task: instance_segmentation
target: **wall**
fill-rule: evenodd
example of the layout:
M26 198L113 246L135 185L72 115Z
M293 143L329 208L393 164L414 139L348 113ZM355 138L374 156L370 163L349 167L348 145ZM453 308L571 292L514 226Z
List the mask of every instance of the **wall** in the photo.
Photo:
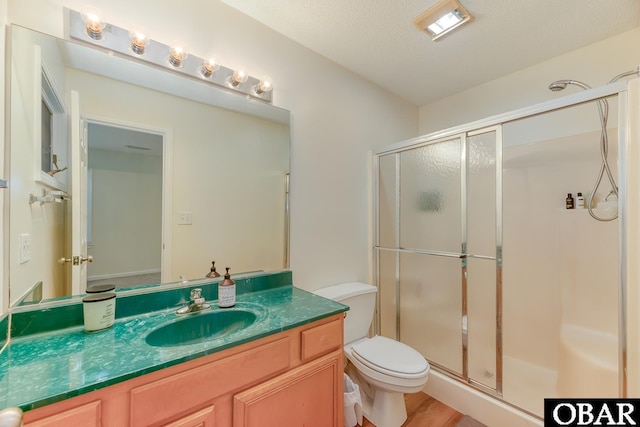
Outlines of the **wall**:
M589 192L599 171L600 157L597 146L600 136L599 131L508 147L503 152L503 318L504 396L508 401L540 415L544 397L552 397L561 392L556 386L557 375L565 375L561 342L565 339L564 328L568 325L575 325L593 334L616 334L618 314L617 303L618 273L617 269L618 221L604 223L591 219L586 209L566 211L564 200L568 192ZM602 366L612 358L616 361L617 345L608 347L598 342L599 350L590 357ZM612 173L617 176L616 158L618 153L615 135L613 130L610 134L610 154ZM597 200L605 196L611 186L605 178L597 194ZM611 396L617 394L601 384L598 397ZM615 212L597 210L600 217L611 217ZM567 245L567 236L579 236ZM594 384L585 378L583 385ZM510 139L516 136L506 131ZM614 383L617 376L613 370Z
M582 90L576 87L566 89L560 93L552 92L546 88L553 81L561 79L571 79L581 81L594 87L606 83L617 74L633 69L640 64L640 27L573 51L495 80L420 107L419 133L424 134L491 116L556 98L563 95Z
M41 45L42 60L46 63L58 92L64 94L66 82L60 54L55 43L43 47L43 40L32 40L24 38L20 47L12 52L12 74L11 91L22 95L11 99L11 127L12 139L20 142L11 147L10 169L10 207L11 226L9 235L10 253L20 254L20 236L24 234L31 236L31 260L21 263L18 255L10 258L11 303L27 293L29 289L39 281L43 281L43 298L50 298L64 295L66 291L65 280L65 268L57 263L58 259L65 256L65 227L64 223L65 211L68 207L68 202L40 204L39 202L29 204L29 195L41 196L44 188L51 189L35 181L39 174L39 167L34 160L35 153L40 144L40 67L36 65L34 45ZM68 174L68 170L59 174Z
M93 1L109 20L122 27L143 26L159 41L170 43L176 39L184 41L193 53L203 57L214 51L224 65L244 64L252 75L270 75L274 81L274 104L292 112L291 231L291 265L296 285L310 290L333 283L369 279L369 225L367 220L369 208L367 151L385 144L415 136L418 128L417 108L234 10L215 1L199 1L190 8L174 0L156 1L151 8L147 2L115 1ZM78 10L87 4L83 0L37 0L28 2L9 0L9 21L58 36L63 34L62 5Z
M161 266L162 218L162 157L109 150L97 149L89 147L89 168L91 175L91 236L89 254L94 257L94 262L87 266L89 279L101 276L121 275L129 273L159 271Z

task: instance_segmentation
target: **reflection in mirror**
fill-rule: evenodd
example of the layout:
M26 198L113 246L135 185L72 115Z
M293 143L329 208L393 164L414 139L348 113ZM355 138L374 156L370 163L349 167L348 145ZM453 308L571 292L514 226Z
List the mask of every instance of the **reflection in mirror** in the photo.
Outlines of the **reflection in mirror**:
M87 199L87 241L88 251L94 261L87 266L88 285L112 283L118 288L149 284L161 283L162 247L162 206L163 151L164 135L148 130L132 130L112 124L89 122L87 128L88 154Z
M185 77L12 25L10 73L10 179L10 304L15 305L24 299L33 301L32 290L41 291L43 300L85 293L86 285L108 282L124 287L205 277L215 259L218 268L229 266L233 272L282 269L288 267L287 214L287 187L290 143L289 112L258 101L246 99ZM42 148L42 94L43 69L48 83L59 96L66 117L60 132L67 142L45 154ZM60 171L41 179L42 155L57 163L45 162Z

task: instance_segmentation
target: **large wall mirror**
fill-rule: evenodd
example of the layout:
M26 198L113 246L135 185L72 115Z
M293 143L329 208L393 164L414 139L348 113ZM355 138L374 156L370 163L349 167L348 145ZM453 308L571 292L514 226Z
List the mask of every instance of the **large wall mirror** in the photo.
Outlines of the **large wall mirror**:
M9 237L9 285L10 305L83 294L88 285L109 282L120 288L204 278L215 259L219 273L229 266L232 273L288 268L288 179L290 156L289 112L259 101L247 99L192 79L70 41L62 40L18 26L10 27L11 57L7 74L10 79L10 140L7 144L7 157L10 168Z

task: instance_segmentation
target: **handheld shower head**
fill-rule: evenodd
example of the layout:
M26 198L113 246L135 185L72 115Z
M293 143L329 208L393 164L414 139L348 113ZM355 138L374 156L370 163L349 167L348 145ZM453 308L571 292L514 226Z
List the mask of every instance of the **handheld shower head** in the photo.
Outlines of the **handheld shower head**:
M558 80L551 83L548 87L550 91L556 92L560 91L566 88L570 84L578 86L586 90L591 88L591 86L576 80ZM635 69L621 73L613 77L608 83L613 83L625 77L636 76L640 76L640 66L635 68Z
M596 104L600 118L601 129L600 144L600 152L602 161L599 173L594 187L588 199L587 206L590 216L599 221L610 221L616 219L618 215L608 218L602 218L596 215L592 209L593 196L596 192L601 183L605 171L612 186L612 192L617 195L618 188L609 166L607 157L608 147L607 129L608 107L608 101L603 98L596 100ZM558 80L553 82L548 87L550 91L557 92L563 90L569 85L574 85L586 90L591 89L591 86L576 80ZM637 73L637 69L629 72L623 73L615 77L612 82L620 78Z
M549 90L556 92L560 91L564 89L570 84L578 86L586 90L586 89L590 89L592 88L588 85L579 81L573 80L558 80L553 82L548 86Z
M566 88L566 87L568 83L567 81L561 81L555 81L551 83L548 87L550 91L556 92L560 91Z

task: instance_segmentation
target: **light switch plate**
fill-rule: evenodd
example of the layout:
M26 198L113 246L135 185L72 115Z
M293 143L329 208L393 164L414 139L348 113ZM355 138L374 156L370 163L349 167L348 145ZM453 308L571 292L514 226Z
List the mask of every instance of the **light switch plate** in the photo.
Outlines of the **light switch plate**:
M178 212L178 225L192 225L192 213L190 212Z
M30 260L31 254L31 234L20 234L20 263L24 263Z

